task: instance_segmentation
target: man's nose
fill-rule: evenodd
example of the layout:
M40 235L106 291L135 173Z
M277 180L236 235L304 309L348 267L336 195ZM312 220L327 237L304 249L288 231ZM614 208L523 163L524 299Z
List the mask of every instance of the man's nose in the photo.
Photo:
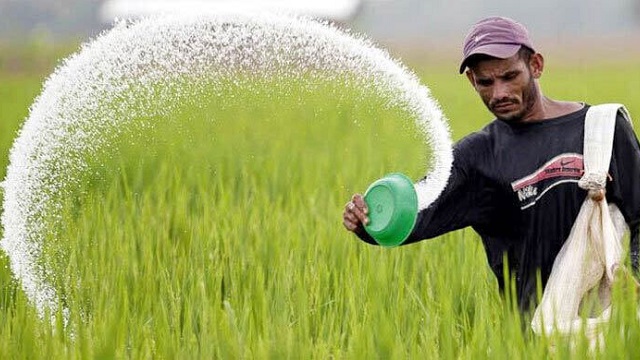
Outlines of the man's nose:
M496 100L504 99L509 97L509 88L507 84L501 81L497 81L494 83L493 92L493 99Z

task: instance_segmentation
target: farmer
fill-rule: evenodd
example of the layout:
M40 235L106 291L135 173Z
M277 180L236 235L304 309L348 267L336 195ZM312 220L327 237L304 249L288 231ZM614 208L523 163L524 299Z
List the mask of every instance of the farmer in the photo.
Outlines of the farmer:
M427 208L419 212L417 222L405 244L436 237L451 231L471 226L481 237L489 265L496 277L500 288L504 290L503 265L506 256L510 276L515 279L517 296L521 310L529 310L535 302L538 271L545 286L555 258L569 234L587 193L576 185L583 172L583 144L585 115L589 105L579 102L558 101L544 96L539 82L544 70L544 57L536 51L525 27L511 19L491 16L476 23L465 37L460 72L465 72L470 84L496 119L479 131L467 136L454 145L454 159L448 184L438 199ZM607 201L619 207L631 231L632 265L637 271L638 259L638 233L640 221L640 148L631 125L619 114L616 122L612 158L606 192ZM376 244L362 226L368 222L368 210L361 194L355 194L345 207L342 224L365 242Z

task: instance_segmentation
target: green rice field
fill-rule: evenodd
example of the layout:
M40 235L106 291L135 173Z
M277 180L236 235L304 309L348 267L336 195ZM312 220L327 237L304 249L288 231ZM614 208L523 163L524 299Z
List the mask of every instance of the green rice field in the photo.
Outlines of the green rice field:
M503 298L489 269L479 237L469 228L402 248L381 248L359 241L342 227L342 208L354 192L363 192L370 183L389 172L402 171L417 180L424 175L429 152L407 114L383 107L375 98L352 96L353 89L341 92L339 83L297 96L261 97L237 87L217 98L203 98L198 108L183 108L160 120L152 129L124 131L113 139L113 147L90 158L91 172L65 203L62 223L51 230L52 240L45 244L43 264L53 271L51 280L70 315L65 326L61 310L42 319L13 278L6 255L0 254L0 358L5 359L404 359L517 359L568 358L637 359L640 324L636 317L638 296L623 284L616 286L612 320L605 333L605 348L591 352L586 339L545 338L534 335L508 295ZM590 103L621 102L640 122L640 58L588 61L555 60L550 57L541 84L547 96ZM0 178L5 178L9 149L46 77L67 51L24 50L26 69L9 66L10 61L0 58ZM408 64L430 88L449 119L453 138L459 139L492 119L464 77L457 74L457 61L432 63L413 59ZM37 66L29 67L28 59L37 59Z

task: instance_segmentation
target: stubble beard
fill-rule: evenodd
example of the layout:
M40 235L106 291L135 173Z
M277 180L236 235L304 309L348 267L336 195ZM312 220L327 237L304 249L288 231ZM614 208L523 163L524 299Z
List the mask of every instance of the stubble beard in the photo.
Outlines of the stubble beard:
M522 97L522 102L521 100L522 108L518 112L505 116L501 116L495 113L488 102L485 102L485 104L490 111L495 115L497 119L507 122L517 123L521 121L531 110L537 101L539 96L537 91L535 82L529 70L529 80L527 85L523 88Z

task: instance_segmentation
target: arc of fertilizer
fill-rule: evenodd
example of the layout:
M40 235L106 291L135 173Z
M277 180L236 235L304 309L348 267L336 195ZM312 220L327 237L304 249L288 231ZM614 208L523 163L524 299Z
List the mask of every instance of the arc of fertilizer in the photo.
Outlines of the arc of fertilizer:
M58 310L58 298L55 289L47 280L48 271L37 262L42 255L46 222L62 218L60 196L79 182L78 176L86 167L77 154L89 154L108 145L103 134L117 131L133 119L143 117L150 119L171 109L136 103L123 94L132 89L143 96L175 103L176 96L182 101L190 102L188 95L204 90L204 78L209 83L221 84L220 79L235 79L233 75L249 69L254 73L272 76L297 76L301 71L325 78L350 75L359 86L373 90L389 103L407 110L413 115L434 155L433 169L416 187L420 209L425 208L437 198L447 183L452 161L451 142L447 123L440 108L427 89L410 71L365 39L347 34L333 27L310 19L280 15L218 14L220 15L148 18L134 23L122 22L81 49L62 64L45 83L43 91L32 106L30 114L12 147L4 187L3 213L1 219L4 232L0 245L9 256L11 269L21 283L26 294L42 315L45 309ZM176 87L176 82L189 78L189 89ZM105 104L117 104L106 109Z

